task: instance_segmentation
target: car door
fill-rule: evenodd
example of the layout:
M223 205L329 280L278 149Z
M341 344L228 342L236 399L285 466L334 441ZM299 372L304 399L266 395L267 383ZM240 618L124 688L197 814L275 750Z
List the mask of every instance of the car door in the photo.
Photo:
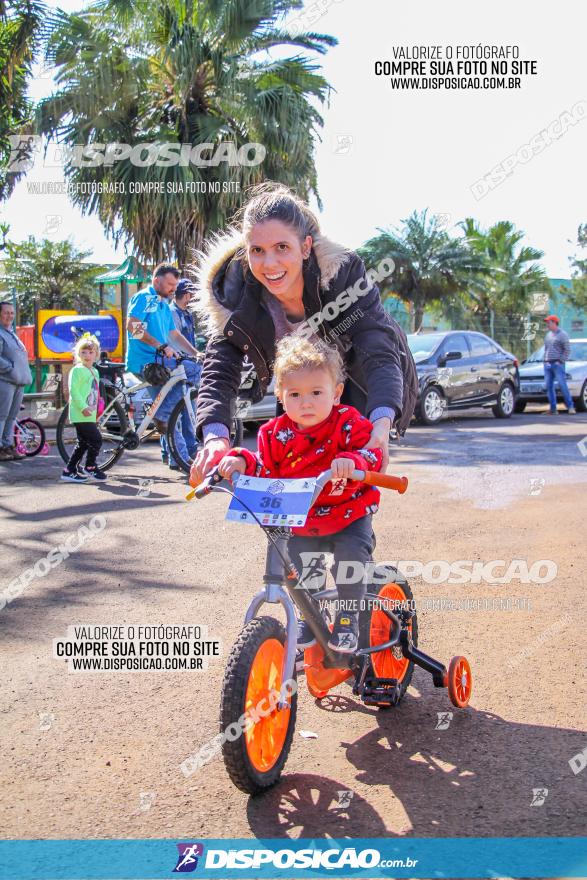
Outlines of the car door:
M469 333L468 337L471 349L471 371L475 379L475 391L474 398L480 402L497 396L501 382L501 371L498 365L498 349L488 337L480 333Z
M449 407L456 406L468 400L474 388L472 381L470 351L465 333L451 333L445 339L440 346L436 356L438 383L443 389ZM444 356L450 351L457 351L461 353L461 358L447 361L443 363Z

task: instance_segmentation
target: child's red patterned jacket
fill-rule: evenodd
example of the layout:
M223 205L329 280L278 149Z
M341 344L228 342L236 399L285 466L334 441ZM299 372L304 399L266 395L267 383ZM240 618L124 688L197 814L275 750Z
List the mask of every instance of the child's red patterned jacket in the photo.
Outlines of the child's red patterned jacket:
M244 448L236 447L229 451L229 455L241 455L246 461L246 474L250 476L290 478L313 477L330 467L333 459L339 457L352 458L357 469L379 471L382 464L382 452L378 449L365 449L372 431L372 423L351 406L340 404L334 406L328 418L319 424L308 429L299 429L286 414L270 420L259 429L257 455ZM342 530L355 520L377 511L380 495L378 488L348 480L327 483L309 513L305 526L293 528L293 533L313 536L333 534Z

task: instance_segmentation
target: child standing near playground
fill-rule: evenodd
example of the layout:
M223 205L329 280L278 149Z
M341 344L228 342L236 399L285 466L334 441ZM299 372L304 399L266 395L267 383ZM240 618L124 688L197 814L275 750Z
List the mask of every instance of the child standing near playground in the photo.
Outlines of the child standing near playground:
M293 334L282 339L278 345L274 369L276 393L286 413L271 420L259 429L257 455L243 448L234 448L222 459L218 467L219 473L227 479L234 471L252 476L291 478L316 476L324 470L332 468L333 478L324 488L309 512L305 525L291 529L293 534L288 543L289 555L298 572L304 573L304 560L319 558L323 552L333 552L335 571L348 570L348 563L354 563L355 582L337 582L338 608L329 644L332 649L341 653L353 653L358 649L359 631L358 616L366 591L363 573L374 548L372 514L377 511L380 494L376 488L349 479L354 469L379 471L382 464L382 450L365 448L371 436L372 424L353 407L339 404L344 385L343 363L339 352L316 340L311 341ZM298 648L306 648L315 643L315 637L304 619L299 619Z
M102 438L96 424L99 395L99 375L94 366L100 350L97 338L86 332L73 347L74 365L69 375L69 419L76 429L77 443L68 463L61 476L61 480L76 483L86 482L89 477L100 482L106 480L106 474L97 467L97 459L102 443ZM85 469L80 466L85 454L86 456Z

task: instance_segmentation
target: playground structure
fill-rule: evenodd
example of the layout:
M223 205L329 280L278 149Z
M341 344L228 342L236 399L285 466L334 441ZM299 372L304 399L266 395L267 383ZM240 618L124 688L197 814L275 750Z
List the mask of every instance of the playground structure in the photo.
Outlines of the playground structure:
M50 383L49 394L57 392L56 406L62 405L61 378L64 364L72 363L71 350L75 340L74 330L80 329L84 332L90 332L98 338L102 350L107 352L110 361L123 361L126 353L126 336L123 324L129 297L133 293L131 284L138 288L150 280L149 272L133 257L127 257L121 265L96 276L94 282L98 288L99 298L99 308L96 314L79 314L74 310L42 309L35 303L33 324L16 327L16 332L26 348L34 374L33 393L39 397L51 371L55 378Z
M17 334L26 347L30 362L34 367L34 386L38 394L41 390L49 372L47 368L54 367L54 375L63 375L63 364L73 363L72 349L76 331L89 332L98 338L101 349L107 352L110 359L120 361L124 359L124 338L121 309L102 310L96 315L81 315L72 310L51 310L35 308L35 320L33 325L17 327ZM53 388L57 395L56 406L62 406L61 379L54 379Z

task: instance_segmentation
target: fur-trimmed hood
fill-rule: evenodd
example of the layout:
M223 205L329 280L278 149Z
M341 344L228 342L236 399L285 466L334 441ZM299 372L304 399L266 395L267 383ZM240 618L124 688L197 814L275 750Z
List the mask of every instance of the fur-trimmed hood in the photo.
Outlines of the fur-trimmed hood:
M215 234L209 240L204 250L195 253L196 263L190 268L195 281L196 291L190 307L197 315L200 327L209 336L221 334L233 310L239 302L244 280L243 268L238 252L244 250L244 242L241 231L231 226L226 232ZM327 289L342 267L352 255L352 251L322 235L314 237L312 249L320 271L320 285L322 289Z

